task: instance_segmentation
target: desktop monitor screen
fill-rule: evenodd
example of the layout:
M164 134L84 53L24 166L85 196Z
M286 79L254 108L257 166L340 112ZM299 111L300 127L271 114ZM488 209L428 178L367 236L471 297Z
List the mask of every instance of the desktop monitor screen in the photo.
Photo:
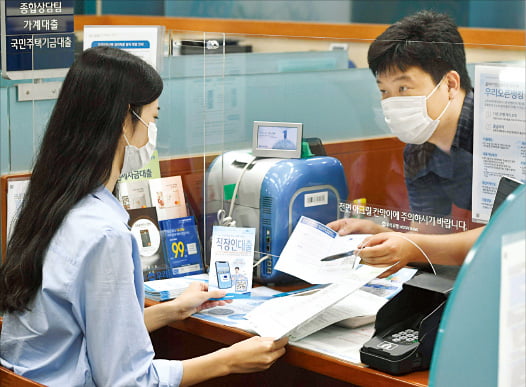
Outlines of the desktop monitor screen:
M301 158L302 142L302 123L273 122L259 121L255 121L253 128L253 143L252 152L254 156L259 157L292 158Z

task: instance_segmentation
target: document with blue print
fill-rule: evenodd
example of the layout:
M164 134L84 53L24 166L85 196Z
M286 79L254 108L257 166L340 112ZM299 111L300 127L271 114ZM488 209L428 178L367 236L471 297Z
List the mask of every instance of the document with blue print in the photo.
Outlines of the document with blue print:
M155 301L166 301L178 297L187 289L191 282L198 281L208 283L208 273L200 273L202 274L197 274L165 279L148 281L144 283L145 297Z
M192 315L192 317L227 326L241 329L248 332L255 333L246 319L246 314L248 313L258 306L271 299L277 294L279 294L279 291L263 286L253 287L249 297L236 299L231 303L202 310L199 312Z
M336 259L326 261L322 260L327 257L354 251L369 234L354 234L342 236L322 223L307 217L302 216L290 236L275 267L275 269L292 275L313 284L323 284L340 282L353 277L353 271L360 267L358 258L353 254ZM378 272L384 272L385 268Z

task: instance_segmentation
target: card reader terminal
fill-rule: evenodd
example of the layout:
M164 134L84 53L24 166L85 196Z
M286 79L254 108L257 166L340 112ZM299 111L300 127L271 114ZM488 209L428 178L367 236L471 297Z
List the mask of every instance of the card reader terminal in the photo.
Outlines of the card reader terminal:
M449 293L453 288L454 278L446 278L426 273L420 273L404 284L402 291L380 309L375 322L375 334L360 350L361 361L372 368L396 375L429 368L432 352L442 313Z

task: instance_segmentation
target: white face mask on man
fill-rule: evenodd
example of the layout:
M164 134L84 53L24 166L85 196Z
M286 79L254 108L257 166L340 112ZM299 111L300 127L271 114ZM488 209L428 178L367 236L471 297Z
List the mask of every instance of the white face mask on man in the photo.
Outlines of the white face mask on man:
M394 134L403 142L411 144L422 144L430 139L438 126L441 118L451 103L450 99L438 117L434 121L428 114L426 101L435 93L444 78L442 79L431 92L426 96L401 96L391 97L381 101L386 123Z
M140 148L130 144L125 134L123 134L127 144L125 148L124 159L121 174L125 174L135 170L138 170L144 167L150 160L156 148L157 128L155 123L151 122L148 124L138 115L134 111L130 111L148 128L148 142Z

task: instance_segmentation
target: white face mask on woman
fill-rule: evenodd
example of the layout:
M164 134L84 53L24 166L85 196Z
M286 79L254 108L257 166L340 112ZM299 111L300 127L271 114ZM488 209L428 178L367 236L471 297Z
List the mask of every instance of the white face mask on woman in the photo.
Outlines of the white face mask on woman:
M438 126L441 118L451 103L450 99L438 117L434 120L428 115L426 102L436 91L444 78L442 79L431 92L428 96L401 96L391 97L381 101L386 123L394 134L403 142L411 144L422 144L430 138Z
M150 160L156 148L157 128L155 123L151 122L148 124L133 111L132 112L148 129L148 142L140 148L130 144L125 134L123 134L127 144L125 148L124 159L121 174L125 174L135 170L138 170L144 167Z

